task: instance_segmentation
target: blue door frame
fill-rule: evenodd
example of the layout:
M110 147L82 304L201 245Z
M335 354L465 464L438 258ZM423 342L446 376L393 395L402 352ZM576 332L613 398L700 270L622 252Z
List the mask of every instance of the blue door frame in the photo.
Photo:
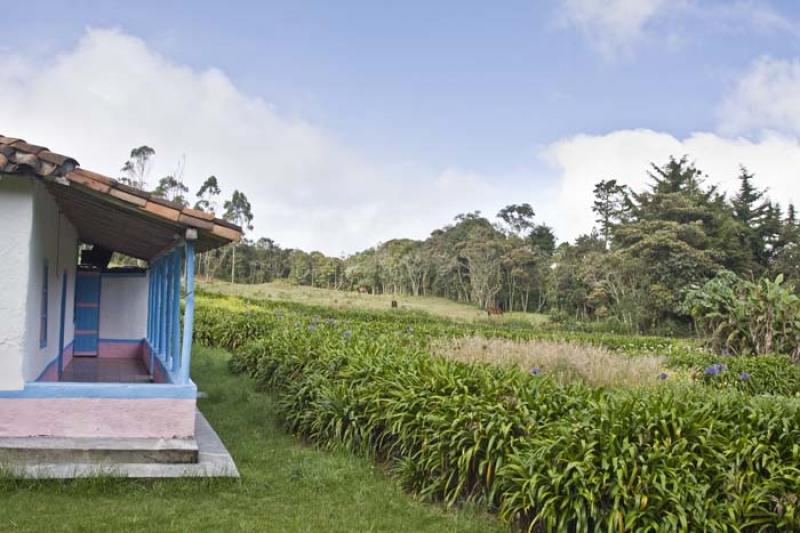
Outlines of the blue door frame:
M98 356L98 350L101 276L99 272L77 271L76 276L76 293L74 356Z

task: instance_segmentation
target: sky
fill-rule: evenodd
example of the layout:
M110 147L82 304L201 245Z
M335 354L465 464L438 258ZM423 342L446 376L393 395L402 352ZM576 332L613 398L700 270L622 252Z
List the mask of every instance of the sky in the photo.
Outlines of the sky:
M283 246L341 255L399 237L423 238L461 212L479 210L490 217L506 204L529 202L539 222L551 225L562 241L592 230L592 187L599 179L614 178L638 189L647 185L647 165L685 154L723 190L735 189L739 165L745 165L775 201L800 202L800 2L772 0L627 0L431 1L153 2L29 1L24 5L0 0L4 23L0 38L0 132L76 157L85 168L117 177L130 149L145 143L156 150L149 185L183 165L184 180L194 193L206 176L217 175L226 197L238 188L250 198L256 220L249 238L270 237Z

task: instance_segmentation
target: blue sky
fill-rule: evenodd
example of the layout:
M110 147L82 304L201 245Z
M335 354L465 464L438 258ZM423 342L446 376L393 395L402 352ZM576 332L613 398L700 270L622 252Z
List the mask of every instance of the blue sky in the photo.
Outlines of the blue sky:
M393 188L360 187L358 180L328 204L308 190L248 187L258 177L226 176L230 184L256 195L274 193L284 200L280 205L259 202L257 233L278 237L287 246L317 247L331 253L358 249L407 232L416 238L457 213L436 210L437 201L407 220L392 210L393 224L370 221L388 211L380 198L403 191L404 172L413 188L443 177L442 195L466 191L463 200L446 208L490 210L501 203L529 201L565 239L591 228L591 214L565 217L566 211L585 209L585 186L586 178L570 180L570 173L633 173L628 161L599 161L595 171L581 161L616 150L620 159L644 149L647 155L696 148L696 157L714 168L718 159L731 158L750 165L792 148L799 126L790 93L800 51L800 3L787 1L641 0L556 0L520 2L192 2L31 2L22 10L16 2L2 8L6 20L0 44L21 74L10 76L5 91L22 94L47 81L28 73L35 64L92 64L79 54L115 53L126 69L115 76L113 60L101 73L85 72L72 97L91 107L94 78L144 75L131 58L157 57L170 72L220 72L244 102L263 102L270 119L293 130L306 126L327 145L312 170L321 175L364 174L364 180L399 182ZM26 123L16 112L0 107L0 121L20 126L28 140L58 149L58 141L84 153L84 166L114 172L104 153L93 153L87 130L85 142L45 125L46 117ZM120 147L161 136L164 125L156 121L137 128L119 127ZM163 170L181 153L191 164L201 158L189 143L172 142L162 142ZM263 130L263 119L252 125L267 151L283 146L270 144L274 130ZM794 189L781 190L786 174L766 179L778 196L793 196ZM300 214L312 209L329 214L306 225ZM306 180L308 169L294 177L288 164L278 168L287 179ZM157 75L142 84L158 100ZM188 182L198 181L205 169L189 166ZM776 93L790 99L778 107L763 95ZM349 233L327 236L333 219ZM122 41L134 40L145 48L132 53ZM645 168L635 159L642 172L619 179L638 182ZM131 95L127 108L149 107ZM253 148L230 143L229 155ZM341 153L356 161L357 170L340 161ZM348 220L352 203L358 203L358 217ZM771 174L773 169L765 163L756 170ZM327 181L308 180L309 189ZM593 145L580 151L580 139ZM222 159L208 166L227 167ZM103 114L112 117L120 105ZM123 112L117 122L129 122Z

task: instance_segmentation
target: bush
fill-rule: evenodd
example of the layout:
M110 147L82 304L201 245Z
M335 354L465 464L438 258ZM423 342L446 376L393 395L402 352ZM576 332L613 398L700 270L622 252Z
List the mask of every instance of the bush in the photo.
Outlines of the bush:
M674 368L689 369L695 381L716 389L734 389L754 395L775 395L796 396L800 395L800 367L787 356L759 356L721 357L711 353L689 353L677 354L670 358L668 364Z
M559 385L547 377L486 364L467 364L430 356L427 352L427 337L455 331L443 323L398 324L373 317L364 321L292 311L255 309L241 303L202 301L197 328L199 339L238 346L233 359L235 367L254 376L260 385L275 392L290 431L322 447L343 447L383 462L408 491L452 505L467 501L478 502L498 512L501 518L526 530L729 530L776 528L796 531L800 526L797 495L800 490L800 408L795 400L784 398L755 398L736 391L718 391L713 388L665 385L654 389L616 390L575 384Z
M783 276L779 275L773 282L766 278L756 282L746 281L729 272L724 272L700 288L691 291L687 296L684 307L694 319L699 332L707 337L712 348L716 353L730 355L786 354L795 359L800 358L800 298L794 293L794 287L783 285Z

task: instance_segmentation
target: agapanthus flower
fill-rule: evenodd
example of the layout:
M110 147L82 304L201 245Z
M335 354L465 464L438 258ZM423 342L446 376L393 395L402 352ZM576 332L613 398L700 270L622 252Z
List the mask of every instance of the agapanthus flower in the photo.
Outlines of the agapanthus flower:
M750 379L750 375L748 372L744 371L742 372L741 372L739 376L740 380L745 381L749 381Z
M342 333L342 336L345 338L349 338L352 336L352 332L348 330Z
M721 369L719 365L715 364L705 368L704 373L705 375L712 376L718 375L721 371Z
M535 367L530 370L530 374L534 376L537 376L541 374L541 369L537 367Z

